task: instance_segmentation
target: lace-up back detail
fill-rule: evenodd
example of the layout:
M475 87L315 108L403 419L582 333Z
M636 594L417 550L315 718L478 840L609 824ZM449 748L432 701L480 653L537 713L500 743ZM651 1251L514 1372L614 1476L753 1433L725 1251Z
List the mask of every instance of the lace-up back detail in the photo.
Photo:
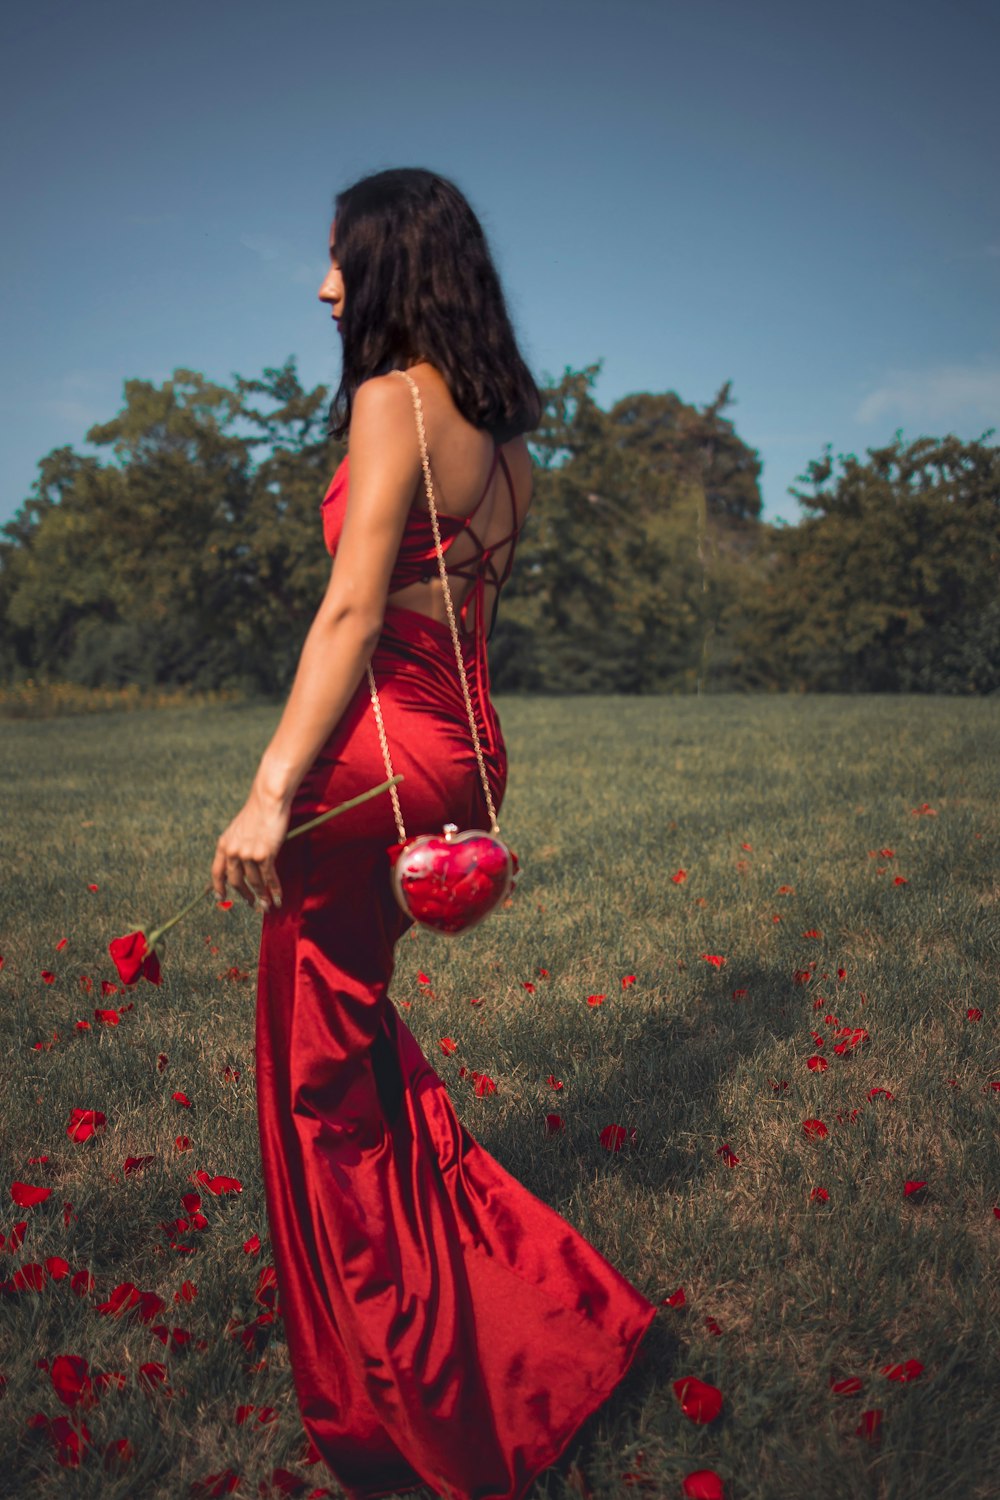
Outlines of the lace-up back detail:
M484 586L488 583L495 587L494 614L496 600L512 569L515 546L519 531L513 483L506 459L499 445L495 445L493 460L480 498L467 517L455 517L438 510L438 520L448 576L472 580L474 584L460 610L463 629L467 629L467 612L470 604L475 598L477 634L482 617ZM413 505L409 512L388 588L389 595L412 584L431 581L438 577L436 554L429 513ZM505 474L511 514L511 529L498 540L487 546L476 531L474 521L488 493L498 464ZM349 488L349 462L346 454L334 474L321 506L325 544L332 557L335 553L344 522ZM449 553L458 537L466 533L474 547L473 555L451 562ZM505 546L509 549L502 569L497 568L496 556Z

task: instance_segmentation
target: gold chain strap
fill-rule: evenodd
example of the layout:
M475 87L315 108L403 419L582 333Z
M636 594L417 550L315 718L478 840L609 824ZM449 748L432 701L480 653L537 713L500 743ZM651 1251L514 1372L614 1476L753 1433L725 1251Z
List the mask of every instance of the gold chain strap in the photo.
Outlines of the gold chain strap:
M406 371L396 370L410 386L415 412L426 492L440 575L462 689L468 715L471 735L490 821L491 833L499 834L499 825L486 771L468 683L441 540L434 498L419 389L412 377ZM391 780L393 772L373 671L369 663L367 670L372 702L387 775ZM390 790L397 829L402 843L406 837L396 787L392 786ZM477 629L482 628L482 622L477 619Z

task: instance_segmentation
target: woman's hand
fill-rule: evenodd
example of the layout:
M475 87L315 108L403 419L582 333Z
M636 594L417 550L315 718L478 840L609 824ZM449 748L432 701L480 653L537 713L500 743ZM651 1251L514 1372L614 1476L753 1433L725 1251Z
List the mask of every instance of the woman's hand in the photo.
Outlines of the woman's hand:
M225 898L227 884L251 905L258 901L264 911L272 904L281 907L281 887L275 870L275 859L285 839L290 815L290 804L266 796L255 783L244 806L219 838L211 873L212 884L219 899Z

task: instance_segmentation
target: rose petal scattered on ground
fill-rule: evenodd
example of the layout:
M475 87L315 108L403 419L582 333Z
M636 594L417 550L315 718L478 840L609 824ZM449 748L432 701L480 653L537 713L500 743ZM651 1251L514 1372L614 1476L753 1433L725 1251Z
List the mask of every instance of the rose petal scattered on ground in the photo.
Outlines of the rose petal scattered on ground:
M15 1204L21 1207L32 1207L43 1202L51 1196L53 1189L44 1187L31 1185L20 1181L14 1181L11 1186L11 1196Z
M98 1131L103 1131L106 1127L106 1117L103 1111L81 1108L72 1108L70 1121L66 1128L66 1133L70 1140L81 1142L93 1137Z
M674 1392L685 1415L695 1423L708 1423L715 1419L721 1411L723 1400L721 1391L716 1387L697 1378L688 1376L672 1382Z
M918 1380L924 1373L924 1367L918 1359L904 1359L903 1364L897 1365L883 1365L882 1373L886 1380L898 1380L901 1386L912 1380Z
M242 1192L242 1183L234 1177L222 1175L213 1176L204 1170L200 1170L195 1173L196 1179L210 1192L215 1195L222 1195L234 1192Z
M682 1484L683 1493L687 1500L724 1500L724 1491L722 1479L715 1471L708 1469L693 1471L684 1477Z
M879 1442L881 1434L882 1414L881 1409L873 1409L862 1412L860 1421L855 1430L856 1435L865 1437L871 1442Z

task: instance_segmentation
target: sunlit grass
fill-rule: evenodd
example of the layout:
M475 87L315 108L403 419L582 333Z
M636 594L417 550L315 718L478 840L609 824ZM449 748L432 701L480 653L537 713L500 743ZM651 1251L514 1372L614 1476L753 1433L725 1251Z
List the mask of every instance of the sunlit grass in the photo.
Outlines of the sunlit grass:
M392 994L478 1140L529 1187L565 1215L657 1303L684 1287L685 1305L663 1309L647 1341L648 1355L584 1431L573 1454L593 1497L679 1496L689 1471L714 1468L729 1500L927 1496L979 1500L996 1494L1000 1219L1000 1060L996 1040L1000 942L995 761L1000 709L992 700L732 697L500 702L512 767L502 824L525 872L511 907L463 939L404 938ZM4 725L0 743L5 802L2 929L3 1234L26 1219L24 1245L0 1252L0 1276L62 1256L71 1274L0 1298L0 1493L118 1497L188 1495L191 1482L232 1470L249 1497L278 1466L338 1493L323 1468L308 1468L280 1322L259 1327L264 1365L228 1334L268 1310L255 1294L269 1258L257 1148L252 1044L257 921L245 908L199 910L170 937L162 983L102 997L110 937L175 911L205 877L216 835L240 802L278 710L219 705ZM78 1469L62 1467L32 1415L66 1416L39 1361L65 1353L127 1378L83 1414L93 1445ZM242 1193L201 1197L209 1228L179 1237L195 1254L172 1252L161 1224L177 1220L197 1169L238 1177ZM723 1391L722 1417L706 1428L682 1415L671 1382L693 1374ZM98 1315L94 1305L126 1280L165 1299L153 1323ZM73 1108L104 1109L107 1130L80 1144L65 1135ZM19 1210L9 1195L14 1179L55 1189L45 1204ZM164 1363L172 1396L145 1392L136 1372L149 1360ZM101 1464L108 1443L128 1437L135 1455L120 1473ZM561 1471L539 1481L537 1500L581 1494ZM609 1123L635 1130L635 1144L613 1155L599 1141ZM839 1026L866 1029L868 1040L838 1056ZM864 1411L882 1411L880 1442L856 1434ZM925 1369L903 1385L881 1371L913 1358ZM274 1422L235 1422L242 1404L275 1408ZM115 1027L95 1022L94 1008L132 1004ZM164 1346L152 1326L191 1333L184 1347ZM859 1376L860 1395L833 1395L830 1380ZM496 1094L475 1097L472 1070L496 1080ZM154 1162L125 1175L124 1159L148 1154ZM802 1132L810 1118L828 1125L825 1139ZM545 1114L560 1114L565 1130L546 1135ZM84 1269L96 1279L91 1292L69 1279Z

